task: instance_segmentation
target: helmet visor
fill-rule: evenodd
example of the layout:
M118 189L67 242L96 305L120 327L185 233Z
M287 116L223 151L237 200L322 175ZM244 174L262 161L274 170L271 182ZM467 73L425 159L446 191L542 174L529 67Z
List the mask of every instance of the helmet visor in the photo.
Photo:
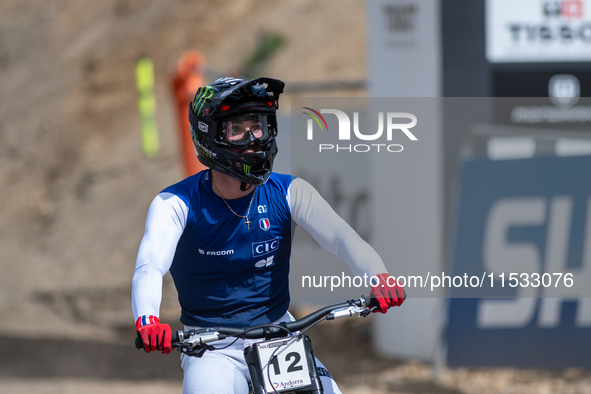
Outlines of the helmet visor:
M220 141L230 146L243 147L248 145L251 141L260 142L265 142L276 135L276 128L271 118L275 118L266 114L254 113L240 115L226 120L222 122L219 138Z

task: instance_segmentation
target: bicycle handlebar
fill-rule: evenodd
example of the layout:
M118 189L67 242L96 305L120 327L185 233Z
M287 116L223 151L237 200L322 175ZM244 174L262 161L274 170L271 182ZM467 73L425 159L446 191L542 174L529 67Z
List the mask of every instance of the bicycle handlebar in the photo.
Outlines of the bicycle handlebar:
M203 344L223 339L229 336L246 339L270 339L285 336L289 333L301 330L309 326L325 317L335 310L354 306L369 309L380 306L376 298L371 298L362 296L356 300L350 300L342 303L324 307L298 320L291 322L285 322L277 324L266 324L249 328L215 327L184 331L173 331L171 343L173 347L180 342L196 334L202 335L201 344ZM135 343L137 349L145 348L143 342L140 338L136 338ZM338 315L328 316L326 320L331 320L337 318L347 316L347 313ZM211 334L211 337L203 337L204 334ZM350 312L349 316L353 316Z

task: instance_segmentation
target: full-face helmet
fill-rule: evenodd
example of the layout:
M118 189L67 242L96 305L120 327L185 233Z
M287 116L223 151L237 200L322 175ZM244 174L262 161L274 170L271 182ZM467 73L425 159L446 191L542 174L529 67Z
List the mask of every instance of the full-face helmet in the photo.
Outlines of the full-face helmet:
M276 113L279 95L283 92L284 82L269 78L259 78L247 81L235 78L225 77L198 89L190 106L189 117L193 142L200 162L204 165L248 184L259 186L265 183L270 175L277 150L276 140L277 128ZM252 142L258 147L254 152L244 153L243 151L252 146Z

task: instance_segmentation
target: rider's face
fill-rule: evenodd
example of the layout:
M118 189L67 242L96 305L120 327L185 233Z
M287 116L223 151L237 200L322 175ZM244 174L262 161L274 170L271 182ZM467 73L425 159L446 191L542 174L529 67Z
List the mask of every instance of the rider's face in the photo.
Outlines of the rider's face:
M261 151L262 149L261 145L253 139L262 139L265 135L263 120L263 118L255 114L250 114L230 120L230 121L226 122L224 135L228 142L237 144L244 143L250 140L246 146L247 147L241 147L231 146L230 149L234 154L247 154Z
M263 137L263 123L256 118L250 117L245 117L243 118L239 118L227 123L226 138L229 142L238 142L243 140L249 137L246 135L250 134L253 137L258 139Z

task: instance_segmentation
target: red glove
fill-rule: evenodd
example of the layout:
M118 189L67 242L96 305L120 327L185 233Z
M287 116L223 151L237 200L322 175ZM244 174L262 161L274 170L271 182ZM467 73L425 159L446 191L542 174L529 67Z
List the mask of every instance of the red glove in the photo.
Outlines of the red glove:
M137 336L143 340L145 352L156 351L154 350L162 351L163 354L169 354L172 350L171 344L172 336L172 330L168 324L160 324L159 318L153 315L144 315L139 317L136 323Z
M379 303L379 308L375 308L374 313L379 312L385 313L391 306L400 306L406 298L406 295L403 287L396 282L388 273L377 274L379 281L374 287L372 282L372 288L369 296L377 299Z

